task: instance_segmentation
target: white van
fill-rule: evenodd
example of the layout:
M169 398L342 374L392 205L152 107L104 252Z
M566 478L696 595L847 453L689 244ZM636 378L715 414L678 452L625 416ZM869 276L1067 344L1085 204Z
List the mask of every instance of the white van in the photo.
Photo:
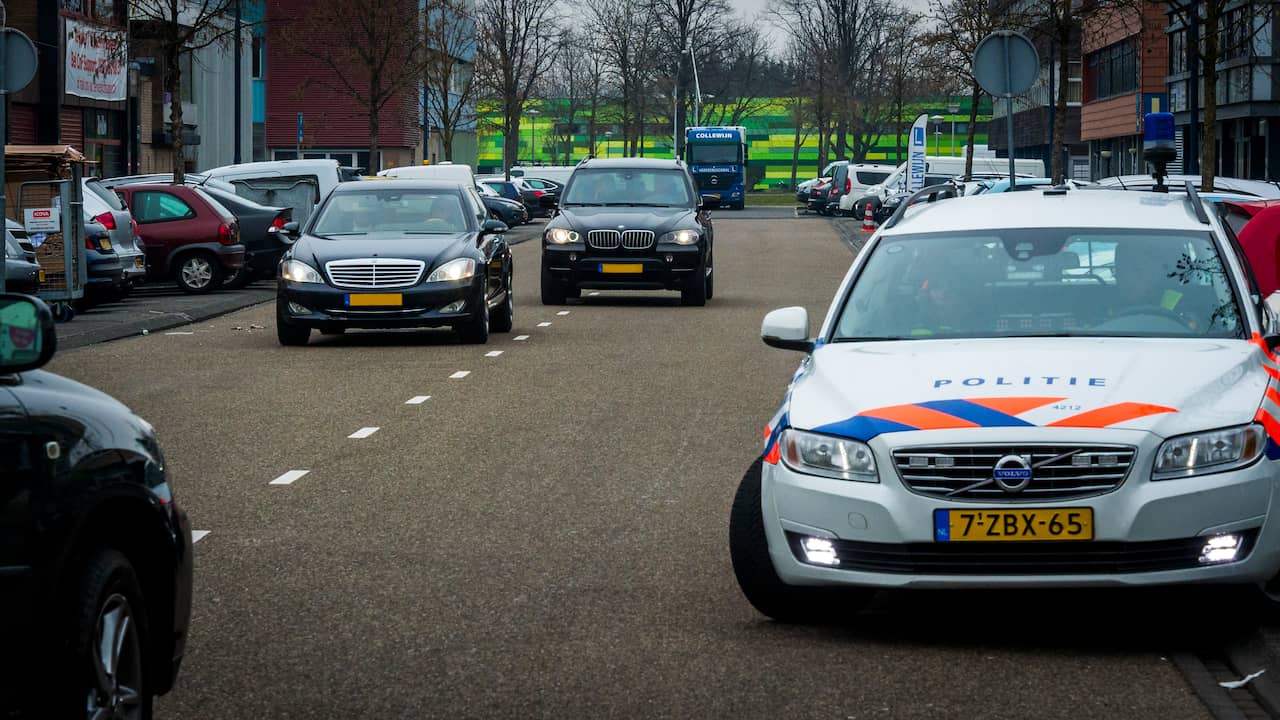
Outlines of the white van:
M470 166L463 164L440 163L431 165L419 165L388 168L378 172L377 177L412 179L432 179L456 181L465 185L476 186L476 180Z
M847 168L847 174L842 174L846 187L838 202L840 210L846 214L851 212L856 201L866 195L868 189L885 182L896 170L896 166L885 164L859 163L848 163Z
M510 173L512 177L531 178L537 178L552 181L562 186L566 184L576 166L517 166L511 168Z
M936 176L959 176L965 172L966 158L949 156L937 157L926 156L926 174ZM892 194L905 188L908 163L904 162L881 183L867 189L866 194L878 195L883 200ZM1008 176L1009 158L985 157L974 157L972 169L973 174ZM1022 159L1014 158L1014 171L1018 176L1035 177L1044 177L1046 173L1044 161L1040 159Z
M203 175L235 185L236 194L264 205L280 207L293 207L293 220L303 223L318 203L342 181L338 161L330 159L303 159L254 162L229 165L204 171Z

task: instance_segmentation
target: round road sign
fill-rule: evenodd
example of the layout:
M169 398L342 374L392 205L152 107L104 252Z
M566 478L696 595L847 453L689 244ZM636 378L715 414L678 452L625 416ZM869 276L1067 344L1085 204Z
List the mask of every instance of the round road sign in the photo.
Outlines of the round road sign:
M995 97L1010 97L1026 92L1036 80L1040 67L1039 56L1033 44L1023 34L1013 31L996 31L982 39L975 50L973 64L973 75L983 90Z
M37 59L36 51L32 42L24 33L13 28L0 28L0 42L3 48L3 66L0 73L0 92L11 93L21 90L29 84L35 75Z

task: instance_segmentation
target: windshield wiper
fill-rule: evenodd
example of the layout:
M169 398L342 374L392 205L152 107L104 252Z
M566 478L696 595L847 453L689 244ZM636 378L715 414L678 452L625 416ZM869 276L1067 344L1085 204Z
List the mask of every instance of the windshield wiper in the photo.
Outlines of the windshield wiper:
M367 235L367 232L361 232L354 231L350 232L342 232L330 233L327 235L315 235L323 239L331 239L335 237L354 236L358 236Z
M601 203L601 205L608 207L673 207L668 204L633 202L611 202L609 203Z
M917 339L928 339L932 336L907 337L903 336L867 336L859 337L856 336L852 337L841 337L832 339L831 343L864 342L889 341L897 341Z

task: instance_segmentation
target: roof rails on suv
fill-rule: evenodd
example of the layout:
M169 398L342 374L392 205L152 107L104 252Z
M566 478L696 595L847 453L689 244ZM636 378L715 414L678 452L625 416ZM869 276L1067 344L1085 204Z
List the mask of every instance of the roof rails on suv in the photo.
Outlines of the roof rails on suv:
M943 199L959 197L959 188L950 182L922 188L901 202L890 218L884 225L885 229L894 227L906 211L909 206L919 198L927 196L930 203Z

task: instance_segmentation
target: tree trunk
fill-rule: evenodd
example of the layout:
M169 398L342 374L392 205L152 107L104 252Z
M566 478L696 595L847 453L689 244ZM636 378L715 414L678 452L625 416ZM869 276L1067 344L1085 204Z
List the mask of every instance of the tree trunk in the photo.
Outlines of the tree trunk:
M441 150L444 156L445 161L453 162L453 139L455 134L455 130L452 123L446 123L441 125L440 139L442 145Z
M794 125L793 152L791 167L791 181L790 188L794 191L797 185L798 163L802 141L801 140L801 126L803 122L801 106L798 103L796 111L793 115L794 119Z
M974 143L979 102L981 97L981 91L980 87L975 83L972 89L971 98L971 103L966 138L965 171L965 177L971 177L973 172L973 163Z
M503 168L504 178L510 181L510 168L518 162L518 156L520 132L520 104L514 95L508 95L505 101L506 126L504 135Z
M1205 3L1205 13L1203 29L1204 37L1204 51L1202 55L1202 69L1201 76L1204 82L1201 178L1201 192L1213 192L1218 163L1217 92L1218 79L1217 74L1217 65L1220 50L1218 32L1223 4L1222 0L1211 0ZM1197 92L1196 88L1190 87L1188 92Z
M1057 96L1055 100L1055 112L1054 134L1052 145L1052 177L1055 184L1062 182L1065 176L1065 169L1063 159L1063 150L1067 112L1067 81L1069 62L1069 47L1071 31L1071 7L1068 0L1062 0L1061 12L1057 29L1058 35L1058 75Z
M369 174L374 175L381 169L378 155L379 113L381 97L380 76L375 72L370 76L369 100L367 109L369 114L368 120L369 140Z
M593 97L591 101L589 120L588 118L588 156L595 156L596 149L597 122L596 117L598 101L597 97Z
M169 95L171 116L170 123L170 130L173 140L172 171L174 184L182 184L185 180L185 161L183 139L183 111L181 95L181 84L180 49L175 45L170 50L166 62L168 66L167 84L166 91Z

